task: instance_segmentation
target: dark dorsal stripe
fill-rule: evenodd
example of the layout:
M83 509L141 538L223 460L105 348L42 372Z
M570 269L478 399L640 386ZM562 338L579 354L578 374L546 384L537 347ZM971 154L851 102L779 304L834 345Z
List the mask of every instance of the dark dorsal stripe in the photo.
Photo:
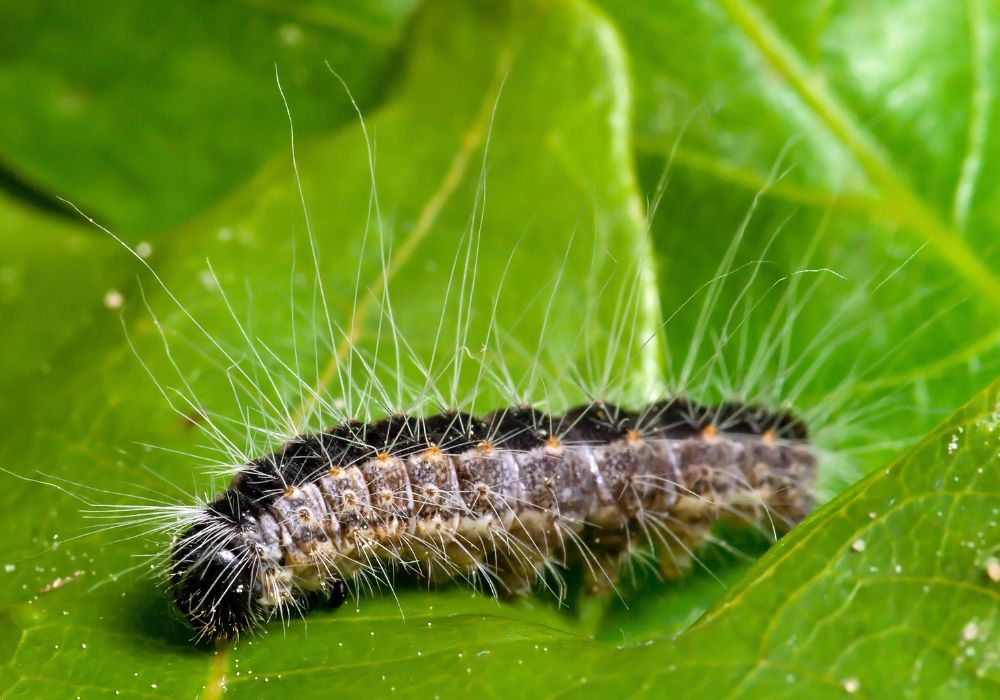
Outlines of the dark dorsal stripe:
M648 439L686 439L700 435L709 425L729 434L759 436L771 431L777 439L799 441L809 437L804 423L788 412L766 410L762 407L732 402L707 407L679 398L652 403L635 412L616 405L598 402L572 408L555 417L525 406L499 409L481 418L451 410L420 419L400 413L369 424L354 421L344 422L324 432L294 437L274 452L250 462L250 468L235 479L231 488L210 507L225 518L238 521L240 512L257 513L269 507L287 485L297 485L316 480L333 465L355 465L383 452L400 457L436 444L444 452L455 452L487 440L500 450L528 451L555 437L569 444L605 444L623 438L633 429Z

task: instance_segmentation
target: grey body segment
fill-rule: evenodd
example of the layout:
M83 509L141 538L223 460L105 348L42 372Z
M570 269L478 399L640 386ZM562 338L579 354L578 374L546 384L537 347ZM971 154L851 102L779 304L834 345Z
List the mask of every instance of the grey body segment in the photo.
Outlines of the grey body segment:
M722 434L704 437L620 439L606 444L562 444L554 440L522 452L483 444L447 454L435 446L403 457L381 454L356 465L332 465L309 483L286 488L247 536L260 561L259 603L269 607L373 568L374 558L419 566L436 579L487 570L505 592L517 593L529 588L542 565L586 559L596 587L615 581L617 563L632 549L636 536L661 542L670 558L663 570L682 569L684 559L717 519L774 524L785 529L809 513L816 460L808 445L745 435Z

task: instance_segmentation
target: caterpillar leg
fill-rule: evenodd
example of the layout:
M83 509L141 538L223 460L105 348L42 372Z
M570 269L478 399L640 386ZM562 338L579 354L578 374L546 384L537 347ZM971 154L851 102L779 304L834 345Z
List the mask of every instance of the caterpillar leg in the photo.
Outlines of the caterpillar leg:
M337 609L344 605L349 595L349 590L346 583L342 580L336 580L331 584L327 594L327 604L330 609Z
M346 583L341 580L336 580L331 583L326 584L323 588L307 593L301 600L301 604L303 614L307 612L318 608L325 607L331 609L338 609L345 603L349 595L349 590Z
M599 596L610 592L617 582L620 570L632 552L631 538L625 530L612 530L594 529L585 540L590 550L583 553L585 586L588 593Z
M515 597L528 594L540 579L544 579L545 584L560 600L564 595L564 582L556 571L558 567L565 564L566 532L560 529L560 524L555 517L548 519L540 519L527 525L517 524L507 532L500 531L494 534L493 548L496 553L496 571L505 597ZM551 578L546 573L555 573Z
M707 520L698 522L686 522L674 524L658 543L658 555L660 575L667 580L680 578L690 571L694 549L700 545L709 534L711 525Z
M497 538L496 553L496 572L501 585L500 595L510 598L518 597L529 594L539 578L547 560L546 547L539 544L523 532L519 535L508 534L501 538Z

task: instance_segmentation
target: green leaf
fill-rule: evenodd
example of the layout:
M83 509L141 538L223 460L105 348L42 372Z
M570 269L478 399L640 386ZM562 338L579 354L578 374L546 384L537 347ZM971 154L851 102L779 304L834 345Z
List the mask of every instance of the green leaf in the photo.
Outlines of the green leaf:
M331 98L340 89L323 64L327 61L347 79L361 104L373 104L385 91L388 72L401 27L415 4L413 0L387 0L365 4L305 0L286 4L254 0L221 3L173 2L153 8L143 3L54 1L37 3L4 3L0 10L0 101L11 107L0 125L0 165L57 207L61 195L123 230L131 240L141 241L190 219L241 183L287 142L286 118L272 78L276 69L300 94L296 125L302 134L330 130L355 118L349 103Z
M279 70L299 136L298 164L319 255L315 266L270 68L277 52L263 41L230 84L269 111L260 142L244 137L262 110L236 107L195 123L178 138L190 156L167 169L135 144L162 143L161 127L145 129L132 99L107 100L78 129L99 128L99 163L22 165L62 142L47 128L37 140L20 113L4 146L0 156L46 195L63 192L130 242L198 213L198 218L155 239L150 261L171 294L111 239L4 205L0 231L20 285L4 301L4 330L26 340L3 349L0 465L28 478L72 480L71 490L99 503L122 503L138 492L187 504L226 485L197 470L213 459L202 411L244 447L243 425L287 431L272 402L298 417L314 403L288 367L339 399L341 383L365 389L364 359L376 354L390 394L395 359L387 313L421 359L435 353L442 384L476 389L474 360L453 381L447 353L492 357L486 337L503 337L502 360L521 372L544 335L542 391L570 402L579 389L559 370L582 363L581 347L611 346L614 364L648 387L660 360L651 346L634 358L613 353L618 284L650 269L641 194L653 203L667 181L652 228L670 369L678 370L703 317L711 320L694 357L749 383L745 369L774 380L788 364L748 367L747 361L775 329L788 338L789 379L812 377L793 404L816 415L825 495L875 469L752 565L719 547L698 553L709 570L669 584L640 573L617 600L589 599L560 611L546 595L505 604L454 587L424 593L412 581L336 612L317 612L236 647L196 648L144 557L165 551L164 537L109 530L66 541L92 523L71 495L0 472L0 618L0 693L6 696L262 694L270 685L304 697L379 692L418 695L671 693L680 697L724 695L993 696L997 680L996 585L988 575L997 542L996 386L886 470L878 468L961 404L1000 369L990 238L996 219L990 128L993 32L985 4L904 3L921 34L919 60L869 28L897 26L894 3L869 9L706 0L663 9L652 3L601 2L607 17L586 2L551 3L430 4L415 16L401 65L385 64L409 5L392 6L366 26L387 26L386 46L360 51L337 30L304 31L315 51L298 63L282 53ZM61 75L25 37L40 36L49 18L27 31L24 19L4 23L25 59L0 78L46 104L53 97L31 71ZM364 105L378 101L382 75L395 86L365 123L373 144L379 206L370 198L368 146L339 83L321 62L351 50L350 70L331 60ZM232 4L205 10L240 23L250 43L289 22L284 12ZM202 102L230 104L231 94L199 70L177 79ZM187 46L221 46L180 8L171 20ZM723 286L688 297L715 275L732 239L744 237ZM479 249L476 279L448 279L457 252ZM101 71L144 49L123 38L104 55ZM103 307L103 294L112 286L123 295L127 340L117 311ZM186 169L183 162L207 152L229 164L219 179L205 161ZM635 322L651 329L661 320L646 294ZM164 77L141 62L127 82L134 87ZM266 160L262 170L218 205L219 196ZM733 538L735 548L754 556L767 543ZM420 386L420 370L403 357L403 378ZM477 392L477 411L501 399L489 390ZM298 85L289 61L308 70L309 83ZM779 312L802 301L793 325ZM355 407L380 413L370 394ZM120 190L139 169L140 188ZM830 267L847 278L802 271ZM383 269L381 239L393 261Z

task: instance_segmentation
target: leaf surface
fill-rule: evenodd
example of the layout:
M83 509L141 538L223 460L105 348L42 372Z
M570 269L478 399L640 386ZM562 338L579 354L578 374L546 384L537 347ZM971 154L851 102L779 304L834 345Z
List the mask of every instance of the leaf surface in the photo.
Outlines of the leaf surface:
M22 133L3 143L18 156L0 155L46 193L66 193L127 241L143 241L162 224L148 259L162 282L99 230L52 221L11 202L0 202L0 235L12 252L0 278L5 328L23 341L3 347L0 467L55 484L97 503L122 503L138 494L185 505L226 485L198 468L237 462L274 442L243 425L280 432L312 410L312 427L335 419L334 410L318 411L313 391L350 402L361 417L376 417L397 389L393 328L407 340L399 362L410 390L427 382L410 355L433 360L434 385L491 409L503 397L478 380L475 357L502 360L520 377L540 363L535 393L571 402L581 390L564 368L585 364L589 346L614 346L622 280L651 271L647 245L655 244L660 306L643 293L632 322L645 330L666 319L667 357L648 346L631 358L612 353L613 381L683 373L686 356L695 356L690 384L700 386L703 362L712 362L708 394L741 387L758 397L753 379L784 378L781 394L815 420L826 496L871 471L752 565L745 560L767 545L749 538L699 553L706 567L668 584L640 571L618 599L574 600L562 611L545 595L503 604L455 586L427 593L411 580L335 612L319 612L234 647L196 648L151 571L167 537L114 530L69 540L94 522L68 493L1 472L0 692L9 697L259 695L270 685L306 698L340 692L454 696L488 690L498 696L663 693L684 697L839 696L991 697L998 689L997 583L989 578L999 545L996 385L935 427L998 371L992 183L989 4L904 3L922 37L920 61L869 26L894 26L889 2L863 13L851 3L828 9L724 0L677 4L666 15L652 3L567 2L424 6L404 32L405 2L357 21L387 31L378 47L357 48L358 29L294 18L310 54L278 61L294 124L306 218L287 146L287 121L271 80L272 49L261 48L225 85L272 112L233 107L226 130L207 122L186 133L177 148L231 164L220 179L204 164L163 168L162 125L144 131L120 102L99 99L80 128L137 130L132 141L99 135L80 168L63 168ZM0 85L28 87L28 105L55 99L22 68L65 74L37 57L46 47L19 41L23 64L0 74ZM286 15L257 4L212 9L258 28L244 37L288 37ZM365 131L323 58L330 58L366 109ZM120 159L142 164L139 195L117 197L130 171ZM233 95L211 79L190 89L208 91L216 107ZM124 321L103 302L110 287L122 293ZM216 46L183 20L183 6L171 22L203 38L182 46ZM788 346L752 362L778 331ZM326 50L329 45L356 58L347 72ZM393 88L379 102L378 76L391 74ZM233 448L214 453L213 424ZM648 237L642 200L658 211ZM734 235L743 239L731 263L722 265ZM928 433L918 446L883 467L903 446ZM457 373L448 362L457 345L466 359ZM246 119L267 137L248 142ZM386 63L403 34L401 63ZM374 160L378 199L372 197L369 157ZM384 387L366 382L373 362ZM704 288L721 268L726 284Z

